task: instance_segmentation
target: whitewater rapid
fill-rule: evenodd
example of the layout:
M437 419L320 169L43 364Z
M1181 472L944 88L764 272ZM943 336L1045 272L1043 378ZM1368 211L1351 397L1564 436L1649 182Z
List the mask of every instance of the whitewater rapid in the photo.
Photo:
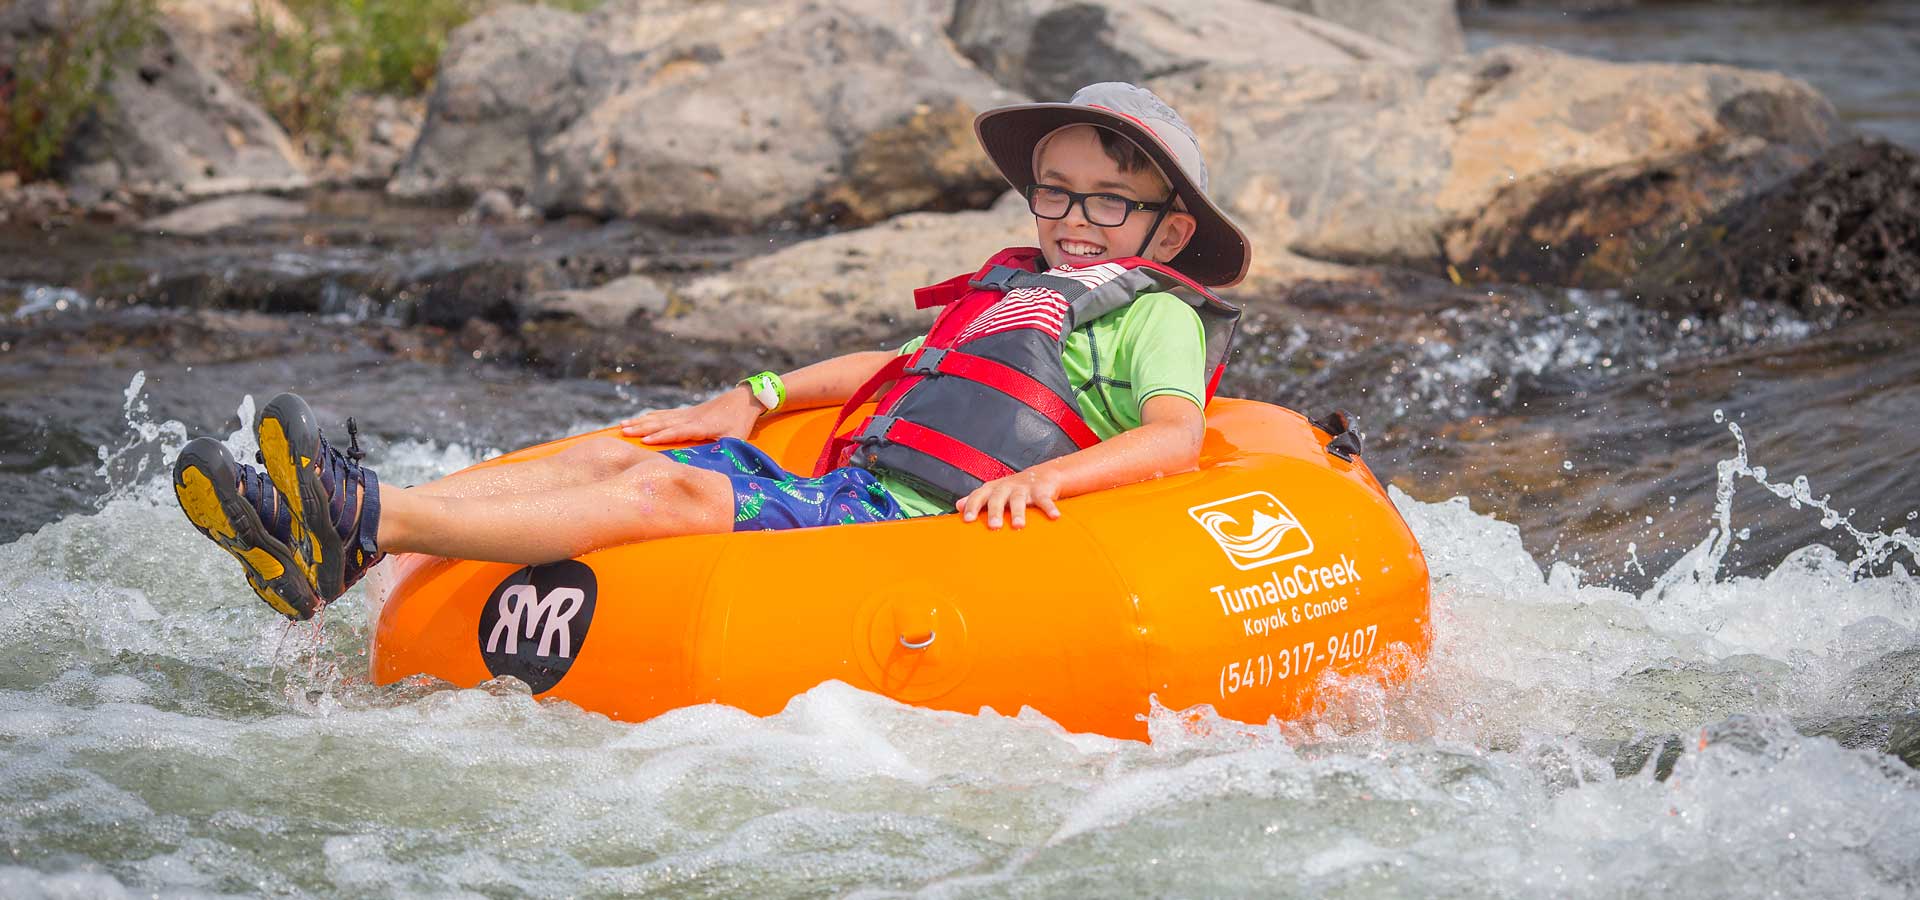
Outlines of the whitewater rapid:
M1426 551L1434 579L1434 651L1424 673L1403 688L1339 684L1324 714L1303 723L1234 723L1197 709L1155 713L1150 745L1070 733L1028 710L965 715L921 710L830 682L765 720L719 706L693 707L634 725L533 698L511 680L463 691L422 679L382 688L367 683L365 592L356 589L314 624L289 627L254 599L231 561L194 532L174 507L163 462L187 437L179 423L146 421L139 380L127 390L128 437L100 454L109 489L94 511L60 518L0 550L0 896L477 895L861 896L1334 895L1905 897L1920 892L1920 773L1885 751L1920 720L1920 591L1907 532L1848 534L1845 485L1796 485L1747 459L1743 433L1782 425L1729 422L1718 518L1698 523L1698 545L1642 594L1612 589L1564 562L1529 556L1517 530L1458 499L1434 503L1393 496ZM1763 577L1724 577L1718 563L1742 526L1728 513L1734 491L1763 491L1832 521L1833 546L1800 549ZM473 463L496 449L403 441L376 458L385 482L414 483ZM245 432L232 436L238 456L252 453Z

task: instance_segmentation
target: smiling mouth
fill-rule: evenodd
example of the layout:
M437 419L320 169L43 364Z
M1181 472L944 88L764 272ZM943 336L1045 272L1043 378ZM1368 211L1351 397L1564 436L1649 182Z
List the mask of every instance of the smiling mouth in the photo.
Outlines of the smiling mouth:
M1075 240L1062 240L1057 242L1059 249L1069 257L1084 258L1093 258L1103 256L1106 248L1099 245Z

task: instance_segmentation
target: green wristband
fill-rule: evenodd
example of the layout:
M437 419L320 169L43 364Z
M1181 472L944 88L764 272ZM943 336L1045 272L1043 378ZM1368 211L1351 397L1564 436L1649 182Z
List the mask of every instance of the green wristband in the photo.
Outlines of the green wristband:
M780 376L771 371L764 371L741 380L738 384L746 385L754 398L764 407L767 413L774 412L784 404L787 394L785 386Z

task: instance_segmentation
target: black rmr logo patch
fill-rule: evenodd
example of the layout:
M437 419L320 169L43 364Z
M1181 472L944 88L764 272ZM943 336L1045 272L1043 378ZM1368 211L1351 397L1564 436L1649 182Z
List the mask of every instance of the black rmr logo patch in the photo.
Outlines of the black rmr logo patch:
M597 580L593 570L582 562L571 560L521 568L502 581L491 593L479 618L478 639L483 662L494 676L511 675L527 683L536 695L553 689L567 673L586 641L596 602Z

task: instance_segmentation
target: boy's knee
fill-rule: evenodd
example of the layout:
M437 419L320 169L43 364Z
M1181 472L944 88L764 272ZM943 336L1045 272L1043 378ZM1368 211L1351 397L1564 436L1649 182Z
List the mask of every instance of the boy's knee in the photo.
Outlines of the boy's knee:
M567 452L592 471L603 477L618 474L658 454L640 448L622 439L610 437L594 437L581 442Z
M632 490L683 503L704 501L714 492L715 482L724 483L724 479L706 470L693 466L677 463L658 454L648 453L624 469L618 477Z

